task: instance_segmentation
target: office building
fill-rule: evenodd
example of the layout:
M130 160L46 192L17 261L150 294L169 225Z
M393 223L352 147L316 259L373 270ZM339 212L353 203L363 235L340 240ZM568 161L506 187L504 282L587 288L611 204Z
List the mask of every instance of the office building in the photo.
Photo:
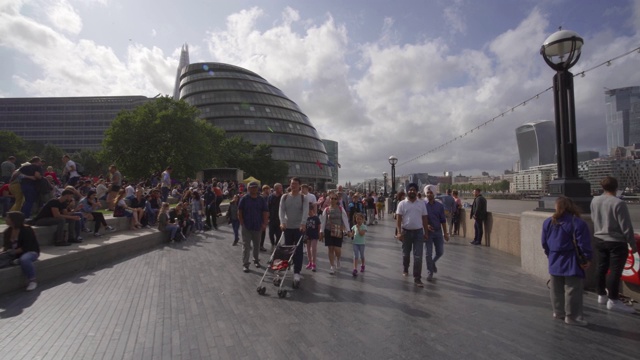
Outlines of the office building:
M337 186L339 179L339 170L340 166L339 159L339 150L338 142L331 140L325 139L321 139L324 144L327 154L329 160L327 164L330 168L331 172L331 182Z
M629 146L640 142L640 86L612 89L605 90L605 100L606 108L605 112L606 120L607 148L610 156L614 148Z
M554 122L545 120L538 121L527 123L515 129L520 161L520 170L526 170L532 167L556 163L555 151L556 147L555 138L556 140L555 126Z

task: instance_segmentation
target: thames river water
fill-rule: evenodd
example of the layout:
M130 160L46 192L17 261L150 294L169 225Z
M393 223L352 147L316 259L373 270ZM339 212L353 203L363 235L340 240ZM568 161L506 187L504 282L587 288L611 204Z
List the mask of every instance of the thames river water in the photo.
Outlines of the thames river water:
M498 213L519 215L523 212L533 210L537 207L537 201L533 200L509 200L487 199L487 203L488 211ZM628 204L629 210L635 233L640 233L640 204ZM462 198L463 203L467 202L472 203L474 199L468 198Z

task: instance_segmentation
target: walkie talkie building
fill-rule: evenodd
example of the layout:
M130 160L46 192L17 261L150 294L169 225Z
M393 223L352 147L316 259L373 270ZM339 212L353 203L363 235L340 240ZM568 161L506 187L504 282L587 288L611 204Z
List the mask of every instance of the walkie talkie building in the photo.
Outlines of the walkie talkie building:
M519 153L521 170L526 170L533 166L552 164L556 162L556 143L555 139L556 135L554 122L547 120L542 120L525 124L515 129L516 137Z

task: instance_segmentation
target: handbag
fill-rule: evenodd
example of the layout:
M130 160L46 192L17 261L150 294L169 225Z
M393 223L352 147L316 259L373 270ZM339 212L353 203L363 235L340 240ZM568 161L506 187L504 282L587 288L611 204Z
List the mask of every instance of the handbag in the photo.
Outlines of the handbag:
M588 263L589 261L584 255L578 246L577 243L575 231L575 216L572 220L572 225L573 229L572 236L573 243L577 258L580 265L584 265Z
M341 238L343 237L343 233L341 225L331 225L331 235L332 237Z
M8 267L12 265L15 258L13 251L6 251L1 253L0 254L0 269Z

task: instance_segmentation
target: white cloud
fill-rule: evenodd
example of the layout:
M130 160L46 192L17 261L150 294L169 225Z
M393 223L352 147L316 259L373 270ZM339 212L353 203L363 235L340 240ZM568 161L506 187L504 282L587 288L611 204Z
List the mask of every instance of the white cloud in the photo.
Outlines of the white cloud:
M155 29L151 29L151 35L152 37L156 37L157 35L157 31Z
M455 0L454 2L444 9L444 17L450 29L451 34L454 35L458 33L465 34L467 29L466 24L465 16L462 12L463 2L460 0Z
M55 28L70 34L76 35L82 30L82 21L79 15L70 3L66 0L57 0L49 4L46 12L50 21Z

